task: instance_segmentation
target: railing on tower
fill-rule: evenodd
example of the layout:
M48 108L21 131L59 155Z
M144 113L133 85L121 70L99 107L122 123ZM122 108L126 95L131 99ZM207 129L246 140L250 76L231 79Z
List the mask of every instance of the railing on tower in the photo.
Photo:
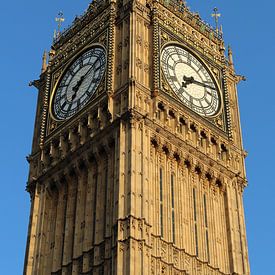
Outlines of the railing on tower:
M190 21L194 21L198 28L203 31L209 33L209 35L221 40L222 38L222 33L217 30L215 30L212 26L205 22L201 19L198 13L191 12L187 6L186 1L182 0L155 0L162 4L167 8L176 14L180 17L184 16L190 20ZM78 22L84 21L87 15L91 14L105 6L108 0L94 0L89 6L87 10L81 15L76 17L70 26L65 29L56 36L53 41L53 44L56 44L60 39L64 37L76 26Z
M216 29L216 30L209 24L203 21L200 17L198 13L191 12L187 6L186 1L182 0L157 0L158 2L162 4L168 9L175 13L180 17L184 16L184 17L190 19L188 20L196 22L197 27L201 30L210 34L208 35L212 35L216 38L221 40L223 37L222 38L222 33Z
M60 39L66 36L77 24L85 20L86 17L90 14L92 14L100 9L105 6L105 4L109 1L107 0L94 0L89 6L85 12L81 15L80 16L76 16L74 20L71 25L70 25L61 32L56 36L55 36L53 40L53 44L55 44L60 41Z

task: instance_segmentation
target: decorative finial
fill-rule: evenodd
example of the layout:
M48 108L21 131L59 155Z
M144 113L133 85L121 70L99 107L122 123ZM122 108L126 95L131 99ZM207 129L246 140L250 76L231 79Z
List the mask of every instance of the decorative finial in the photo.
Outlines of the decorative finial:
M217 12L219 11L218 10L216 7L213 9L214 13L210 15L213 17L214 17L216 26L216 33L218 34L219 33L218 20L220 16L221 18L221 14Z
M220 34L223 35L223 29L221 24L220 27Z
M186 10L187 4L186 0L180 0L179 2L180 6L179 4L179 10L180 12L184 12L185 8Z
M54 48L51 48L50 52L49 53L49 60L50 62L53 58L55 54L55 52Z
M228 53L229 67L234 70L233 55L232 49L231 48L229 44L228 49Z
M55 18L55 20L58 24L58 27L56 31L55 29L54 35L54 39L56 39L59 35L60 37L61 31L61 26L62 24L65 20L64 16L62 11L61 10L58 14L58 17Z
M41 73L44 73L46 71L47 67L47 53L48 52L44 51L42 60L42 64Z

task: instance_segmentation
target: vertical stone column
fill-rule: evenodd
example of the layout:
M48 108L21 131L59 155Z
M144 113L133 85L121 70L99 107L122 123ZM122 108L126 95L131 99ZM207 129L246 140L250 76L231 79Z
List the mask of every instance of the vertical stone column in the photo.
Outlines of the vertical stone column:
M221 256L222 254L222 262L221 267L223 268L221 269L225 274L229 269L229 254L228 235L227 233L229 228L228 227L226 220L226 204L225 200L226 200L225 180L223 178L222 182L222 186L220 188L220 195L219 193L220 199L220 206L219 206L221 210L221 226L222 224L221 231L222 251Z
M40 194L41 202L39 206L38 216L38 220L37 221L38 225L36 233L36 238L35 249L36 253L35 257L33 273L35 274L35 273L39 272L40 268L42 269L42 267L41 263L43 260L43 248L45 240L45 231L44 233L45 227L45 220L47 216L48 212L48 210L46 206L47 202L46 200L47 200L46 188L44 184L41 184L40 189Z
M66 219L65 223L64 242L63 251L62 268L62 272L70 272L73 256L73 248L75 228L76 209L77 197L78 179L76 174L73 168L72 168L66 172L66 179L68 187L67 199L66 210Z
M243 269L244 269L243 272L245 275L249 275L250 273L249 261L248 256L248 248L246 236L245 220L243 204L243 192L244 184L246 184L243 180L239 179L238 184L239 184L238 195L238 204L240 227L241 241L242 249Z
M46 240L43 264L43 270L42 274L51 274L53 262L54 247L55 245L54 241L55 235L55 227L57 215L58 195L58 191L56 185L55 186L53 182L53 185L49 184L48 188L49 196L50 196L49 211L47 223L46 236Z
M73 250L73 274L78 274L79 270L81 271L82 269L82 259L84 235L85 221L85 210L86 200L87 178L87 169L83 161L81 161L78 165L77 170L76 168L78 180L78 186L76 202L75 227L74 237Z
M94 231L96 207L96 199L97 191L96 193L97 185L97 164L92 156L87 163L87 186L86 190L85 209L85 226L84 230L83 253L83 272L87 272L91 270L92 258L91 254L94 243Z
M114 186L115 182L114 177L114 167L115 163L114 154L114 140L105 141L104 147L106 154L106 163L105 178L104 182L105 186L105 210L104 214L105 218L104 231L105 244L104 261L104 270L105 274L111 274L112 267L113 263L114 254L113 243L113 239L116 237L113 231L114 225L113 218L114 220L114 207L115 209L114 200Z
M210 235L209 233L210 240L209 238L210 250L210 257L211 255L210 264L215 268L216 268L220 265L218 265L218 260L217 253L218 255L217 246L217 234L215 225L216 221L215 212L215 195L213 191L213 187L212 187L214 183L213 184L214 178L213 180L213 175L211 175L211 179L209 181L209 209L212 209L209 212L208 219L209 217L209 229Z
M66 216L67 194L67 184L64 180L58 179L58 193L56 218L55 227L54 249L53 254L53 261L52 272L56 272L62 269L62 265L63 246L64 242L64 233Z
M232 229L228 232L229 244L229 253L230 265L230 269L232 273L240 274L244 274L243 256L241 251L242 247L239 216L237 188L237 179L233 179L229 185L228 183L227 190L227 194L226 201L228 214L227 212L227 220L229 228Z
M34 260L35 254L34 256L35 251L36 235L38 223L39 208L40 202L40 194L39 196L40 191L37 182L36 185L33 194L32 192L31 203L31 209L30 213L31 213L29 221L28 237L26 251L25 262L24 271L24 275L29 275L33 274L33 268Z

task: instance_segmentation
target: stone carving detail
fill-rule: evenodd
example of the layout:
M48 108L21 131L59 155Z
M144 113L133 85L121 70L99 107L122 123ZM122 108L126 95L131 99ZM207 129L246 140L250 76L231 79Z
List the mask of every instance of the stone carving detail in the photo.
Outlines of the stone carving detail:
M147 74L150 70L150 68L148 64L144 64L144 70Z
M168 250L173 251L172 257L172 264L167 257L165 258L160 255L152 250L151 263L151 271L156 272L156 270L160 270L161 274L196 274L207 275L211 274L222 275L226 274L210 266L210 265L205 262L199 262L196 256L186 253L184 249L178 249L180 248L175 249L171 243L167 243L163 240L156 236L153 236L154 242L157 242L159 247L166 247L165 251L168 253ZM159 253L163 253L162 249Z
M119 244L119 249L121 253L122 251L122 254L125 250L125 244L121 242Z
M136 39L136 43L141 46L142 46L142 38L139 34Z
M118 65L116 69L116 73L117 75L121 74L122 70L122 65L120 65L122 64Z
M124 70L128 69L129 65L129 60L128 59L124 61L123 68Z
M129 36L127 36L124 40L124 47L128 47L129 43Z
M141 59L137 58L136 61L136 66L140 69L142 69L142 66L143 64Z
M121 51L123 45L121 41L117 46L118 53L119 52Z
M173 262L176 267L179 267L179 254L178 250L174 249L173 250Z

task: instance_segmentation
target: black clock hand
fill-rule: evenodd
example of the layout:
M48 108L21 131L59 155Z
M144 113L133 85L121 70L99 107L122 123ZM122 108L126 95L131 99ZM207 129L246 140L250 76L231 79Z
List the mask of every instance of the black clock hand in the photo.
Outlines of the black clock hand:
M211 90L216 90L216 88L212 86L208 85L204 83L202 83L194 79L195 78L191 76L191 77L184 76L183 79L184 80L182 84L182 86L186 88L187 86L187 85L191 84L195 84L203 87L213 89Z
M88 75L94 68L94 66L90 66L92 67L83 75L82 75L80 79L77 83L72 89L74 92L71 98L71 100L74 100L76 97L78 91L80 87L84 80Z
M77 81L77 83L72 89L74 92L71 98L71 101L74 100L79 89L79 88L81 85L85 77L83 76L82 75L79 81Z
M214 90L216 90L216 88L212 86L208 85L204 83L202 83L198 81L194 80L192 83L196 84L200 86Z
M92 68L93 70L95 66L94 65L98 62L95 62L93 66L91 66L89 70L81 77L83 77L83 81L87 76L92 70Z

